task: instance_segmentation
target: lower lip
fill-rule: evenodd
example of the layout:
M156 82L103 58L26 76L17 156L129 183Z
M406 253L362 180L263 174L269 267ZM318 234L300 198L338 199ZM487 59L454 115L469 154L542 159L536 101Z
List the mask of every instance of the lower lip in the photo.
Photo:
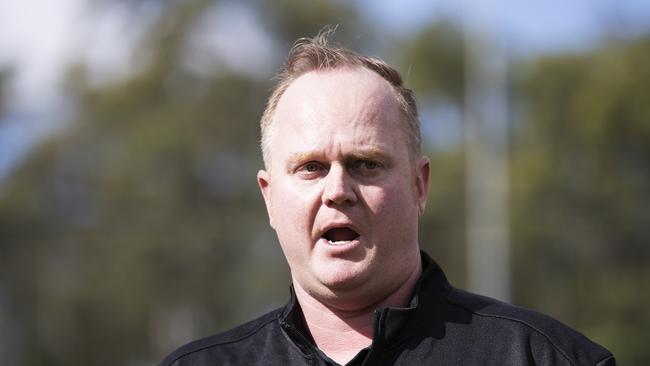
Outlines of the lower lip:
M341 253L349 251L359 246L360 242L358 236L355 240L348 241L336 243L331 243L328 239L321 238L318 240L318 244L325 248L329 252L333 254L337 253Z

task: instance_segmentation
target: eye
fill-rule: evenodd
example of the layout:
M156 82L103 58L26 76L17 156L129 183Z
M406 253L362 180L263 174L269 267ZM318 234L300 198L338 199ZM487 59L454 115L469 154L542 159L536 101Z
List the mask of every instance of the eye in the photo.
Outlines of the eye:
M319 170L320 168L320 167L317 163L311 162L303 166L303 170L309 172L315 172Z
M352 164L352 169L356 172L362 176L372 176L378 174L383 167L383 164L377 161L371 160L358 160Z
M361 162L361 165L364 169L371 170L379 169L381 166L381 164L377 162L365 160Z
M295 173L305 179L310 179L315 178L321 175L325 170L322 164L315 162L309 162L302 165L297 169L296 169Z

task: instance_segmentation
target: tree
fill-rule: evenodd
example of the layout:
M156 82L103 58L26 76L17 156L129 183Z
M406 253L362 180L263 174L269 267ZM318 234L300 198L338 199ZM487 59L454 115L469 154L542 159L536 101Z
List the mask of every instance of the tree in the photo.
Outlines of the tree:
M650 105L645 101L650 83L650 67L642 60L650 55L650 37L633 41L612 40L591 54L543 58L532 63L521 84L526 121L516 127L513 150L513 240L515 244L515 296L523 304L547 311L571 324L612 349L621 364L647 364L650 358L644 343L650 323L646 309L650 302L646 291L650 278L648 263L650 256L648 226L650 222Z

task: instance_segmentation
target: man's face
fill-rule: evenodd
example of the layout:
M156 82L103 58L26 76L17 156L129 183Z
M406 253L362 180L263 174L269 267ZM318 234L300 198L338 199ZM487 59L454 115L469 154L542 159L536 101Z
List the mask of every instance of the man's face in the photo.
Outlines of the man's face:
M390 85L376 73L362 68L308 72L295 80L284 93L275 112L271 134L269 171L259 171L258 178L270 218L290 267L294 284L318 300L333 303L342 308L353 308L364 302L372 303L394 291L418 268L420 260L417 241L417 220L426 200L429 164L426 157L413 160L409 151L403 118Z

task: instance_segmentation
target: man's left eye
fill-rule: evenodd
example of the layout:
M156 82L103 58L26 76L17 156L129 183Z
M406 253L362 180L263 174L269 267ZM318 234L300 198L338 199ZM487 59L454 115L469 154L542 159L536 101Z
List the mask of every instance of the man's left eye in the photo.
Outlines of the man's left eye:
M361 164L362 167L368 170L372 170L377 169L381 167L381 164L377 162L373 161L362 161Z
M368 160L359 160L353 164L353 168L360 173L365 174L373 174L378 170L382 168L383 166L382 164L376 161Z

